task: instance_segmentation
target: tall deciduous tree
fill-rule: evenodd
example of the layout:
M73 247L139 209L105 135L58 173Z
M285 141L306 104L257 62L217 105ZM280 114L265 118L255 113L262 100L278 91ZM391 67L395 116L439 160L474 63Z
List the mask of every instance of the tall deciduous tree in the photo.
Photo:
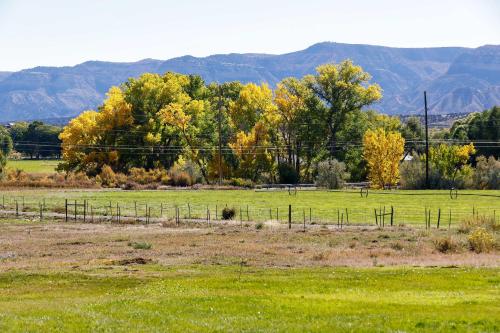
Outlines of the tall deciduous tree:
M272 165L272 156L266 147L269 145L269 140L268 130L263 122L261 121L256 124L248 134L241 130L236 136L235 142L229 144L238 159L238 167L234 174L240 177L256 181L262 173L270 170Z
M93 169L95 161L90 158L90 153L97 151L93 148L99 143L97 120L98 112L91 110L84 112L77 117L71 120L69 124L65 127L63 131L59 136L62 142L62 156L64 162L60 164L59 168L65 170L73 170L89 172ZM117 162L114 158L112 162Z
M368 177L371 182L373 187L378 188L383 188L387 185L396 185L399 179L399 164L403 155L404 149L404 140L399 132L387 132L382 128L375 130L368 130L364 137L363 144L363 155L367 162L369 171Z
M382 93L380 86L376 84L369 84L371 76L359 66L354 65L352 61L347 60L337 64L328 64L317 67L317 75L305 77L305 79L311 88L323 102L325 106L324 120L328 130L328 139L330 155L334 156L336 147L337 134L346 118L349 113L359 110L381 99Z

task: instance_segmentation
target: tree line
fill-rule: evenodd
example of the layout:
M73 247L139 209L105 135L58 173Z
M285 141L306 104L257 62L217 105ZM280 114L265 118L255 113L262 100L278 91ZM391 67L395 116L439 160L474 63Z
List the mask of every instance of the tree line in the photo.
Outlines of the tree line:
M280 82L274 91L267 85L245 84L234 82L206 84L199 76L168 73L164 75L148 74L129 80L119 87L111 88L104 103L95 111L87 111L70 122L61 135L65 170L76 170L97 175L105 164L117 172L125 172L133 167L156 168L171 168L179 159L192 163L199 171L204 182L213 183L219 178L219 172L225 178L242 178L257 182L310 182L314 180L317 162L331 158L344 161L353 180L361 180L367 176L362 153L362 138L367 129L382 127L392 130L404 130L411 137L418 137L421 133L413 133L411 126L404 125L396 118L364 110L383 96L379 85L370 83L370 75L350 61L318 66L316 74L299 78L287 78Z

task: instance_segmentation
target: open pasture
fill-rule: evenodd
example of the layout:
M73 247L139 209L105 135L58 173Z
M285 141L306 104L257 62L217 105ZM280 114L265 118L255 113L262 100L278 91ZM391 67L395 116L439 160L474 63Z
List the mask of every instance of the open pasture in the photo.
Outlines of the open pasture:
M122 217L145 217L148 213L152 217L170 219L174 218L176 206L182 219L206 219L209 213L211 221L220 219L221 211L224 207L234 207L236 211L235 221L273 221L288 222L288 209L290 204L292 209L292 223L302 224L305 219L306 224L336 224L341 219L344 224L375 224L375 210L389 214L393 208L393 225L425 225L426 211L430 216L431 225L436 226L439 218L441 226L455 225L464 218L474 214L493 216L500 221L500 191L458 191L456 196L451 196L449 191L369 191L367 198L358 191L340 191L306 190L294 192L270 190L195 190L134 191L113 190L31 190L4 190L0 192L0 203L9 211L17 210L37 212L43 203L44 212L65 212L65 202L82 204L87 201L87 215L93 214L103 216L115 215L118 207ZM385 224L390 224L390 216L386 215ZM74 208L70 207L69 214L73 215ZM77 214L83 214L80 207Z
M56 172L57 165L61 162L58 160L9 160L7 166L8 169L13 170L19 170L23 171L27 173L42 174L48 174Z

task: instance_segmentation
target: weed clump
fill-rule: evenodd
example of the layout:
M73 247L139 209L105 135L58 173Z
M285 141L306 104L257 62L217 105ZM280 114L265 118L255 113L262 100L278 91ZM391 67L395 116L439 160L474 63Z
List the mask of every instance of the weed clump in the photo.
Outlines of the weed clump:
M477 253L488 252L494 248L495 244L495 240L492 234L482 227L478 227L478 228L474 230L468 238L469 245L471 250Z
M458 247L457 243L450 237L445 237L443 238L438 238L433 240L433 242L435 249L442 253L447 253L456 251Z
M230 220L234 219L235 215L236 215L236 209L231 207L232 208L226 207L222 210L222 219L225 220Z
M468 234L474 229L480 227L489 230L494 231L498 229L494 217L489 216L476 215L478 216L472 216L464 219L460 225L458 231L460 233Z
M151 249L152 245L150 243L144 242L129 242L128 245L135 249L138 249L147 250Z
M263 229L263 225L264 226L262 222L260 222L256 224L255 227L257 230Z
M392 249L398 251L402 251L404 248L403 244L400 242L395 242L390 245Z

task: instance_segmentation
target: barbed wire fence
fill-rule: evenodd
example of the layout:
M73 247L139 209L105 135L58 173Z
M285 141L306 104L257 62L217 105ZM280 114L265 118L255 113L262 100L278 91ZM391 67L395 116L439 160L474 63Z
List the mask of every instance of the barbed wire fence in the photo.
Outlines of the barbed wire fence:
M52 220L68 222L132 224L137 223L147 224L172 222L178 225L182 223L202 223L211 224L228 222L239 225L264 222L280 224L298 225L304 227L316 225L335 226L339 227L371 225L381 227L400 225L422 226L426 228L457 225L463 219L475 216L489 216L497 223L500 217L500 206L491 205L478 207L474 205L457 207L445 204L431 207L427 205L415 204L396 204L387 199L387 203L370 203L363 207L342 206L331 204L319 207L310 207L305 204L274 205L263 206L242 203L210 203L204 204L188 202L144 201L135 200L130 202L107 200L95 197L65 198L32 197L3 194L1 198L0 215L4 218L28 218L41 221ZM221 213L224 208L234 209L235 214L231 221L224 220ZM361 197L368 195L387 195L391 192L361 192ZM458 195L463 196L477 195L500 198L493 194L470 194L464 193ZM400 195L414 195L411 193L396 193ZM459 194L450 193L452 199ZM429 192L417 195L434 195ZM354 190L342 192L355 194Z

